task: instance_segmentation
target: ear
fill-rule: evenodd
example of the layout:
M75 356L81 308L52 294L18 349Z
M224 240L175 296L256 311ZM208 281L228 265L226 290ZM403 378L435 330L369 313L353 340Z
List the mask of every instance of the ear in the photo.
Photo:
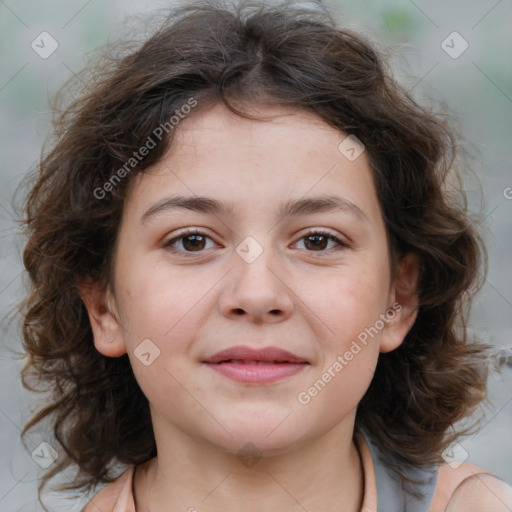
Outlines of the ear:
M115 304L114 298L108 286L103 286L98 283L93 283L90 282L79 285L81 298L85 305L87 310L93 334L95 348L102 354L109 357L118 357L127 352L123 336L123 329L118 319L119 317Z
M401 345L404 339L416 320L418 310L417 306L418 302L417 287L419 274L419 258L414 253L408 253L398 261L396 275L391 285L390 296L390 307L386 313L387 321L381 338L380 349L381 353L389 352Z

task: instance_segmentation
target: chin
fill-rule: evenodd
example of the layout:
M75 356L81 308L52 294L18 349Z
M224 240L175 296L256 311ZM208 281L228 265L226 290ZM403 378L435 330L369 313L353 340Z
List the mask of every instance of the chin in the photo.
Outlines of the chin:
M262 458L277 457L289 453L298 447L299 443L297 439L286 439L272 440L261 435L258 437L248 434L249 435L240 435L219 446L221 450L229 454L237 456L243 462L248 456L254 460Z
M303 426L299 425L296 419L292 420L293 413L288 419L285 419L289 413L281 414L278 419L270 421L256 421L230 422L222 423L231 426L227 429L232 436L227 435L220 439L212 441L220 447L223 451L239 456L244 454L244 452L255 452L255 456L266 456L264 457L276 456L288 453L303 444L307 435Z

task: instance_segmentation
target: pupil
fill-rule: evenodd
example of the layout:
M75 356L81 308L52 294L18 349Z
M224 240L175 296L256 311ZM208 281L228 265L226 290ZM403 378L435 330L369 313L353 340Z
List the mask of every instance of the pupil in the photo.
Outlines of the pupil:
M317 248L324 249L326 246L327 238L323 235L312 235L306 238L307 241L311 241L313 238L316 242L313 242L313 248ZM322 239L323 241L324 242L319 245L318 243L318 239ZM307 247L307 242L306 245Z
M200 235L188 235L184 240L184 245L187 249L187 244L192 240L196 240L191 242L191 247L194 249L200 248L199 249L203 248L204 244L204 239L205 238Z

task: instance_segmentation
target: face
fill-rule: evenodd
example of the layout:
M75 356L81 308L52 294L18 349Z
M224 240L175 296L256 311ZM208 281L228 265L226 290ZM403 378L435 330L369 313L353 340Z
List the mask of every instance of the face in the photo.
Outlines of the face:
M106 355L117 356L127 352L140 387L149 400L155 431L186 435L234 453L250 441L263 452L274 453L300 446L336 428L352 432L355 409L370 383L379 353L399 346L415 317L400 295L397 280L392 280L387 234L365 152L354 160L338 148L347 135L330 127L311 114L285 108L262 113L280 115L266 122L243 119L219 105L181 120L171 150L157 165L134 178L125 204L115 252L115 289L107 292L108 312L88 303L97 349ZM397 278L410 285L414 279L414 271L405 263ZM184 207L177 197L197 200Z

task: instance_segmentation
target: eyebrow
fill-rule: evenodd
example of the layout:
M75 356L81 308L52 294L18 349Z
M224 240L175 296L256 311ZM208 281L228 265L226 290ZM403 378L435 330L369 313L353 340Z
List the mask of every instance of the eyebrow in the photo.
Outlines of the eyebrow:
M278 213L278 218L312 214L320 212L324 212L345 211L364 221L369 221L364 212L356 205L347 199L341 197L326 195L304 198L289 201L283 204ZM222 202L215 199L202 196L172 196L163 199L157 202L144 213L141 218L142 224L155 215L175 209L185 209L200 213L229 216L234 214L235 208L235 204L231 202Z

